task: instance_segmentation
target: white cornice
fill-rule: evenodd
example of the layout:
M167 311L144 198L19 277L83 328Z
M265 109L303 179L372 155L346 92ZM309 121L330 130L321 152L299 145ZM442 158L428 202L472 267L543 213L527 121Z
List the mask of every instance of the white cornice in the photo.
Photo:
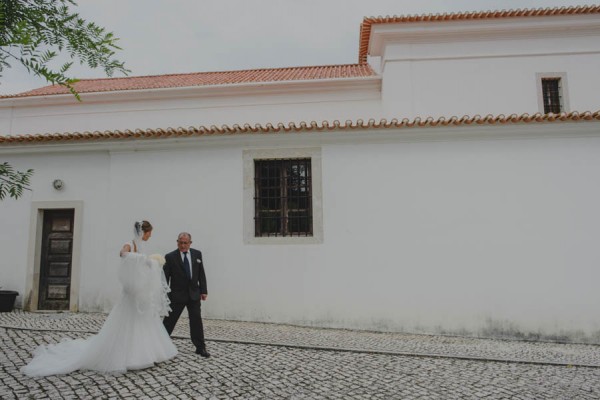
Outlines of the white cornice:
M114 102L128 102L133 101L170 99L177 98L181 99L198 97L262 95L322 92L332 91L381 90L381 76L371 76L371 77L323 79L269 82L251 82L247 83L165 88L87 93L81 93L82 103L78 103L72 94L43 96L20 97L0 99L0 108L39 106L72 105Z

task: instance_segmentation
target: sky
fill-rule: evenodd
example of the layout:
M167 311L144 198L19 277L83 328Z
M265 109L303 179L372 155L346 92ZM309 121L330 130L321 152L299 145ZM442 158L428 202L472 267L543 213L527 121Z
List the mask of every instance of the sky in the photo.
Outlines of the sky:
M598 4L597 1L559 0L247 0L78 0L76 10L81 16L102 26L119 38L119 46L123 49L115 55L131 71L130 76L136 76L318 65L352 64L358 62L358 44L360 25L364 17L434 14L458 12L555 7ZM44 79L29 75L19 64L13 64L11 68L5 70L0 78L0 95L13 94L48 85ZM74 64L71 75L81 79L105 77L103 69L93 70Z

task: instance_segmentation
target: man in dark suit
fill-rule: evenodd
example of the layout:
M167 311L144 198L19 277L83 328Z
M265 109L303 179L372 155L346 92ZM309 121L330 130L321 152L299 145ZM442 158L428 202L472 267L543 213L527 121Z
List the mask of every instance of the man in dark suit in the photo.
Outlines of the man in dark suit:
M165 255L164 273L171 289L169 295L172 311L164 318L163 323L170 336L183 310L187 307L189 318L191 339L196 348L196 353L207 358L211 356L206 349L202 321L200 300L207 300L207 287L201 252L190 248L192 242L190 233L183 232L178 235L177 243L178 249Z

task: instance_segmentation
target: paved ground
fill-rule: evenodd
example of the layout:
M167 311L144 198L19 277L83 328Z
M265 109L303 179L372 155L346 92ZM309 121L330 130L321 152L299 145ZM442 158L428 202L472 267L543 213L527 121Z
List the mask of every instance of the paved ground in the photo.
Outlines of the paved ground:
M210 320L205 321L209 352L214 356L206 360L196 355L187 335L187 320L180 321L174 334L174 340L179 350L178 356L153 368L115 376L86 371L78 371L67 375L33 379L23 376L18 370L29 360L31 350L41 343L54 343L65 337L86 337L97 331L104 321L105 314L31 313L17 311L0 314L0 399L87 399L91 398L118 399L431 399L600 399L600 346L478 339L454 337L380 333L343 330L305 328L282 325Z

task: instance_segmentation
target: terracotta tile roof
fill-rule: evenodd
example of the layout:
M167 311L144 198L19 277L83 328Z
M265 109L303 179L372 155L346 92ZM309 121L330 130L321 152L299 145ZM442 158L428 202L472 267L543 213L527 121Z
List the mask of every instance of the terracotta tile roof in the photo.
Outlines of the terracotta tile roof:
M506 115L468 116L446 118L442 117L435 119L431 117L427 118L381 120L377 121L373 119L366 121L359 119L354 121L348 120L341 122L337 120L333 121L291 123L286 124L280 123L274 124L268 123L264 125L258 124L254 125L246 124L242 126L236 124L232 126L225 125L221 126L155 129L118 130L99 132L40 134L8 136L0 136L0 147L9 146L35 144L47 144L125 140L143 140L201 136L243 134L263 134L267 133L280 134L302 132L324 132L350 130L376 130L458 126L481 125L500 125L589 121L600 121L600 110L595 112L575 112L556 114L539 114Z
M600 13L600 5L592 6L578 6L554 8L520 9L489 11L436 14L376 17L365 17L361 25L359 41L359 63L366 63L371 32L372 25L380 24L427 22L457 21L466 20L479 20L490 19L553 16L558 16L582 14L596 14Z
M376 76L376 74L368 64L351 64L347 65L316 66L261 69L215 72L206 72L149 76L93 79L82 79L73 86L80 93L119 91L164 88L204 86L258 82L270 82L329 79L354 78ZM5 98L70 94L65 87L58 85L51 85L15 95L2 97Z

